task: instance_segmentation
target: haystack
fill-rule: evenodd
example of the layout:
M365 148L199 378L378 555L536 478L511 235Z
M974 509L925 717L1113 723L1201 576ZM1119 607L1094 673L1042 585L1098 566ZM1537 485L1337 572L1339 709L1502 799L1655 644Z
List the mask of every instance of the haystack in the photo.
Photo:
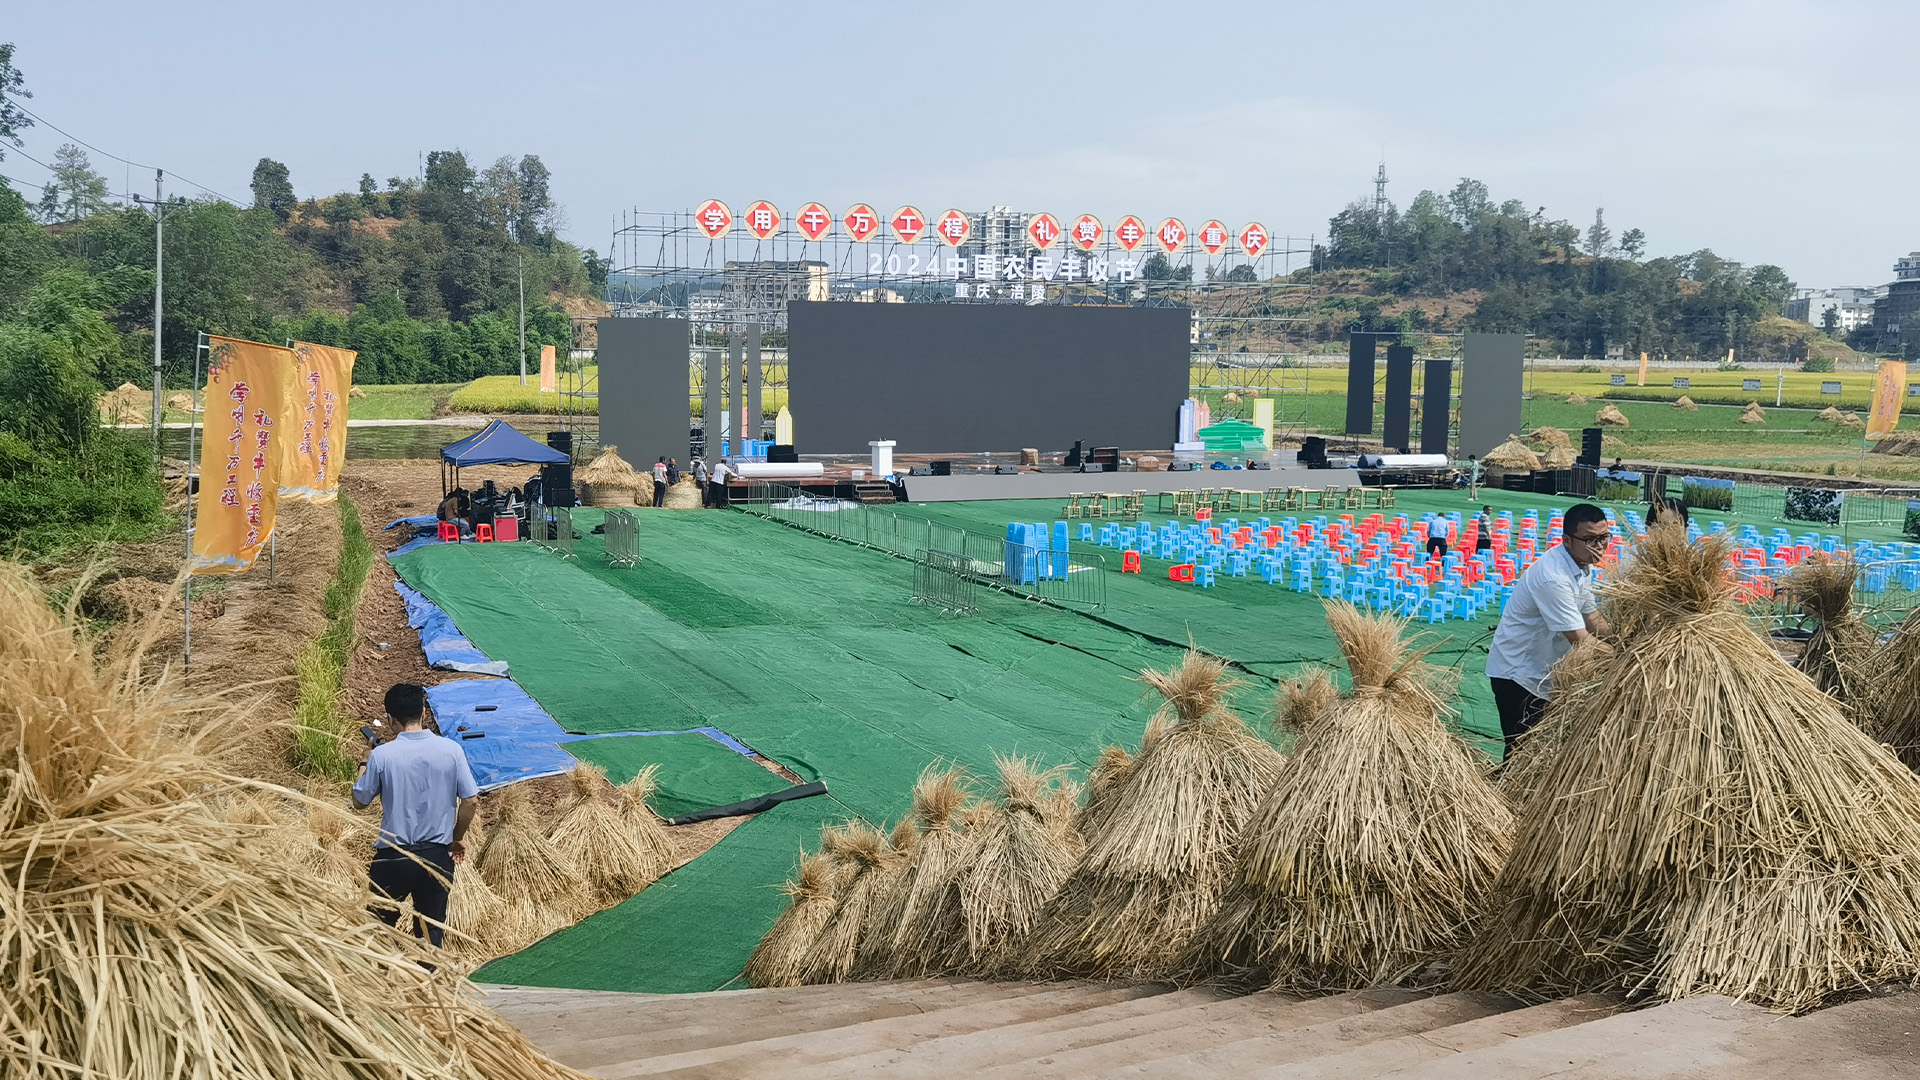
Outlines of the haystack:
M1563 446L1550 447L1541 457L1542 469L1564 470L1572 468L1578 459L1571 447Z
M647 853L647 860L656 880L679 865L680 853L670 834L667 822L655 813L649 802L657 791L658 765L649 765L618 787L620 815L626 833L641 850Z
M1672 403L1672 407L1679 410L1691 412L1697 412L1699 408L1698 404L1691 399L1690 396L1683 394Z
M1223 396L1223 402L1237 404L1242 400L1241 395L1234 391L1229 390Z
M667 486L664 499L663 508L673 510L700 509L703 504L700 486L690 475L684 474L677 484Z
M1895 456L1920 456L1920 431L1896 431L1888 434L1875 442L1870 452Z
M1510 435L1508 440L1498 445L1482 456L1481 463L1488 468L1518 471L1533 471L1541 468L1540 458L1515 435Z
M1815 413L1815 418L1825 422L1837 424L1843 422L1843 413L1835 407L1830 405Z
M1803 562L1781 581L1781 600L1817 622L1813 635L1807 642L1798 666L1820 691L1836 699L1843 712L1871 733L1879 728L1873 716L1872 685L1877 678L1876 635L1853 611L1853 594L1860 570L1849 552L1832 556L1816 555Z
M119 387L100 396L98 406L102 423L107 425L138 424L149 422L151 418L150 394L146 393L130 382L125 382Z
M1689 545L1679 529L1653 529L1620 579L1606 587L1623 644L1585 692L1555 696L1546 722L1564 725L1537 782L1516 809L1517 838L1486 923L1455 968L1458 985L1560 995L1599 990L1667 1000L1715 992L1789 1011L1812 1008L1836 993L1920 974L1920 779L1842 716L1835 703L1780 659L1746 619L1724 574L1728 547L1716 536Z
M862 933L893 883L904 858L889 843L889 837L863 822L854 821L823 836L821 851L833 859L841 885L834 909L808 948L801 964L801 982L807 984L831 983L846 980L852 972Z
M1572 446L1570 436L1563 430L1558 428L1546 426L1539 426L1527 435L1527 441L1538 446L1551 448L1555 446L1568 447Z
M363 388L357 385L349 386L347 394L348 399L365 399L367 395Z
M1878 721L1878 738L1889 746L1910 769L1920 770L1920 608L1915 608L1879 649L1874 662L1876 701L1873 711Z
M343 811L319 802L306 807L307 845L298 849L298 860L312 881L327 888L352 901L363 902L370 889L367 860L355 847L357 823Z
M184 393L176 393L166 398L166 407L184 413L191 413L195 411L195 404L194 399L191 395Z
M507 952L511 943L500 941L498 921L504 904L470 863L457 867L449 891L446 925L445 948L457 955L477 961ZM473 824L464 839L469 850L477 850L484 838L479 825Z
M1276 732L1295 737L1341 697L1339 690L1325 669L1316 668L1281 681L1276 694L1274 727Z
M1608 403L1596 412L1594 423L1599 426L1608 426L1629 427L1630 423L1627 417L1612 403Z
M603 796L608 787L603 769L582 762L570 772L571 794L548 834L561 863L574 868L592 894L592 907L603 907L626 900L656 880L674 866L670 842L665 852L649 835L636 835L619 803ZM650 831L658 832L661 828L655 824ZM653 786L649 774L647 788Z
M475 856L474 867L505 904L519 906L523 915L531 911L576 912L591 906L588 883L555 847L540 824L524 789L518 784L500 790L487 833Z
M953 877L964 930L951 961L955 970L987 978L1016 972L1024 958L1023 946L1041 910L1058 892L1082 852L1079 837L1073 830L1071 805L1073 788L1062 769L1041 771L1022 758L995 757L999 778L991 810L970 830L965 863Z
M1755 401L1750 401L1744 408L1740 416L1736 418L1736 422L1750 425L1766 423L1766 411Z
M805 960L819 934L832 917L838 904L841 872L833 856L824 851L803 856L795 874L783 887L789 903L748 959L743 973L750 986L763 989L802 986Z
M879 901L860 939L854 973L859 979L916 978L939 971L961 926L956 897L949 888L960 867L959 858L964 841L953 820L970 796L962 769L926 767L915 781L908 822L915 833L912 850L888 892Z
M94 638L57 615L22 569L0 566L0 746L5 746L6 812L0 819L0 877L8 900L0 909L0 939L9 943L0 1001L11 1034L0 1048L0 1075L44 1078L90 1076L143 1080L180 1077L267 1078L402 1076L443 1080L572 1077L479 1003L466 982L425 945L369 919L363 905L313 886L291 858L264 857L242 841L245 830L213 812L215 802L246 786L298 804L301 795L228 776L208 752L252 719L245 708L195 701L142 665L139 652L166 626L161 621L97 658Z
M1489 762L1450 733L1442 719L1456 682L1450 671L1427 664L1403 641L1404 622L1389 615L1365 615L1347 604L1329 602L1326 614L1351 672L1353 689L1305 725L1286 768L1247 828L1220 911L1194 944L1191 972L1251 988L1265 985L1305 992L1342 991L1432 977L1430 967L1459 949L1483 906L1511 845L1511 814L1489 780Z
M1086 851L1057 895L1043 910L1029 943L1027 971L1032 974L1150 981L1174 973L1192 938L1215 912L1243 826L1285 762L1282 756L1228 709L1225 663L1193 651L1176 670L1142 673L1167 701L1160 714L1171 723L1102 798L1103 808L1086 822Z
M651 478L643 479L630 464L618 455L616 445L608 444L585 466L577 472L575 478L581 487L582 498L586 505L596 507L629 506L636 504L638 493L644 488L651 497Z
M1589 403L1589 398L1580 394L1575 393L1569 395L1566 399L1566 404L1578 406Z
M1864 423L1856 411L1849 410L1841 414L1840 422L1842 426L1851 427L1863 427Z

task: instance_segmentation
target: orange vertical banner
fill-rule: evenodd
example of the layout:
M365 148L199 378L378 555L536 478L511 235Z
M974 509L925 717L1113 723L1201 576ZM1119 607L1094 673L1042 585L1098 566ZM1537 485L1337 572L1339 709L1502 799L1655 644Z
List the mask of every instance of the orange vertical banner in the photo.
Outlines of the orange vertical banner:
M288 438L282 439L283 459L287 464L280 490L282 497L299 497L319 504L337 499L339 475L342 470L347 430L348 394L357 353L353 350L296 341L293 347L298 367Z
M539 390L543 392L554 392L556 388L556 362L555 347L551 345L542 345L540 359L540 379Z
M1907 390L1908 366L1905 361L1882 361L1876 375L1868 420L1865 433L1867 438L1876 439L1886 436L1896 429Z
M286 436L293 410L297 366L292 349L220 337L209 337L209 368L204 393L203 443L189 569L192 574L238 573L250 567L272 534L285 455L277 440Z
M1644 387L1646 383L1646 378L1649 360L1648 353L1643 351L1640 356L1640 361L1637 385Z

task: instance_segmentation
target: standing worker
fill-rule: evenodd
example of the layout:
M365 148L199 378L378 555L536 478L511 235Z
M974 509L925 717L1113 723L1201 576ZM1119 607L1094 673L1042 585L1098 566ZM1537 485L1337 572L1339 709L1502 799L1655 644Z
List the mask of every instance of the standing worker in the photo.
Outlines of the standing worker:
M666 459L663 455L657 461L652 471L654 486L654 497L653 506L658 507L663 507L667 480L667 470Z
M1550 669L1559 658L1590 635L1604 635L1609 628L1598 612L1593 592L1593 567L1606 554L1613 533L1601 507L1580 502L1563 513L1563 541L1533 563L1516 582L1498 623L1485 667L1500 716L1507 757L1512 755L1521 736L1539 722L1551 695Z
M457 862L465 858L463 841L476 811L478 790L463 750L451 740L424 729L425 689L417 684L396 684L387 691L384 701L385 713L399 725L399 731L391 741L372 748L351 790L355 802L363 808L379 798L383 817L368 874L375 897L391 904L376 904L371 913L391 927L397 924L401 901L411 898L417 916L412 932L419 937L425 920L425 935L434 947L441 947L450 887Z
M680 471L677 464L677 459L670 456L667 460L667 469L666 482L669 487L676 485L680 477Z
M693 474L696 484L700 491L703 506L709 508L712 504L712 496L709 487L710 474L703 458L696 457L692 463Z
M1476 557L1480 552L1490 552L1493 547L1493 508L1489 505L1483 505L1478 518L1478 527L1475 548Z
M715 508L726 508L728 504L728 496L727 481L732 472L726 457L723 454L713 466L709 488L711 493L711 506Z

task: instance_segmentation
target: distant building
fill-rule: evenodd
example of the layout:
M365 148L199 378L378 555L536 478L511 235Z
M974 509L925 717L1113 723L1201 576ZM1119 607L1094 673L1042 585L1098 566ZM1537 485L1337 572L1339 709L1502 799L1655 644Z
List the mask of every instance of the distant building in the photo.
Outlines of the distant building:
M1874 320L1874 303L1885 291L1877 288L1840 287L1828 289L1800 289L1785 307L1787 317L1818 327L1825 327L1826 312L1834 310L1836 318L1835 332L1842 336Z
M1007 257L1022 255L1031 249L1025 233L1026 224L1032 215L1014 210L1006 206L995 206L989 210L972 213L972 231L967 243L960 248L958 254L967 258L969 267L975 265L974 260L984 257L992 259L997 265Z
M876 287L858 291L851 299L855 302L884 303L903 303L907 300L902 294L892 289L881 287Z
M1874 323L1881 349L1891 352L1899 350L1907 339L1920 340L1920 326L1916 326L1916 320L1920 320L1920 251L1915 251L1895 262L1895 280L1889 284L1874 306Z
M826 301L829 297L829 263L817 261L764 261L742 262L727 261L723 271L723 292L728 314L735 319L756 321L767 328L785 328L787 306L788 301Z

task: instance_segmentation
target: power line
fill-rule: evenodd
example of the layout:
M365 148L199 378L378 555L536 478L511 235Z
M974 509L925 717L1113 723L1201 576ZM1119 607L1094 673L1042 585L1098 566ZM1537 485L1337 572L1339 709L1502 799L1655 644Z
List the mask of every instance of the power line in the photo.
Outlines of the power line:
M21 105L16 100L14 104L21 112L88 149L119 162L133 167L145 169L157 169L161 167L125 158L94 145L49 121ZM239 201L223 193L199 183L173 170L164 170L174 178L225 201L238 205Z

